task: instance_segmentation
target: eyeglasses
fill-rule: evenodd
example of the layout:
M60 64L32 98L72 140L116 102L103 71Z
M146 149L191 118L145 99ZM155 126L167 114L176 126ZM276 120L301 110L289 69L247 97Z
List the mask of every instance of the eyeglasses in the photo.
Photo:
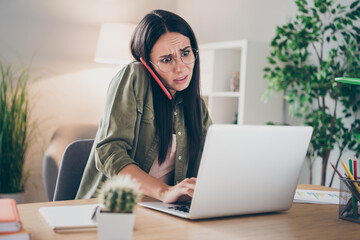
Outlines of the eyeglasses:
M197 59L199 50L192 48L187 48L187 49L181 51L181 56L177 57L177 58L172 55L174 54L171 54L167 56L158 62L157 64L153 63L150 61L153 65L159 68L159 70L165 73L171 72L175 67L175 60L179 59L180 58L183 63L187 65L194 63L196 60Z

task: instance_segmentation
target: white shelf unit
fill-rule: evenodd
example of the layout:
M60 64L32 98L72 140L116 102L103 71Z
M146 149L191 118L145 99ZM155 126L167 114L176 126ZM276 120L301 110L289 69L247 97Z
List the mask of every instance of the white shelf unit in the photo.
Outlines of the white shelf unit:
M268 81L263 77L264 73L263 70L267 64L267 56L269 56L269 44L264 43L252 42L245 40L222 42L202 44L199 47L200 51L201 75L201 92L208 105L209 112L214 123L232 123L237 113L237 124L256 125L262 125L268 122L282 122L283 111L283 103L281 93L274 96L265 104L261 99L268 85ZM230 80L234 71L239 71L240 75L239 92L230 92Z

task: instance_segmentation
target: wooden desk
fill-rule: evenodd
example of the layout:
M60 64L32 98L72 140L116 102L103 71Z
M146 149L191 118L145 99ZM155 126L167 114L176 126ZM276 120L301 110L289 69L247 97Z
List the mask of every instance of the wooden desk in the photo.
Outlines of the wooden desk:
M222 218L218 219L192 221L175 217L139 206L137 209L135 225L133 235L133 240L142 239L182 239L194 239L198 240L205 239L227 240L232 239L341 239L356 239L360 234L360 225L358 224L338 219L338 205L330 205L300 204L295 203L290 210L283 213L263 214ZM63 239L74 239L78 240L87 239L97 239L97 231L87 232L56 233L49 228L47 224L38 211L39 207L44 206L75 205L96 203L97 199L90 199L84 200L22 204L18 205L19 212L25 228L29 230L32 234L32 239L36 240ZM318 186L304 185L299 185L299 188L308 189L329 190L331 189Z

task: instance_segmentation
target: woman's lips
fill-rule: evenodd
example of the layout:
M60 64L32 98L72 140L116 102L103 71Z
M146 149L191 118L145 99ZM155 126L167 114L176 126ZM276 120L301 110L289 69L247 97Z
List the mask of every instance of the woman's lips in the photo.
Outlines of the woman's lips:
M182 77L175 79L174 78L174 82L178 83L179 84L186 82L186 81L188 77L188 75Z

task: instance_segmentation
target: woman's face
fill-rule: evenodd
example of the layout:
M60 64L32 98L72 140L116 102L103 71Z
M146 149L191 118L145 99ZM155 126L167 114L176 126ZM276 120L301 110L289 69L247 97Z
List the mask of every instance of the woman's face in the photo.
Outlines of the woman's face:
M154 68L160 77L163 83L169 90L174 97L175 92L185 90L189 86L192 76L194 65L195 63L188 64L184 64L180 58L181 56L185 57L189 54L193 54L191 48L190 39L182 34L175 32L167 32L160 37L154 45L150 54L150 61L155 65ZM166 72L161 71L166 64Z

